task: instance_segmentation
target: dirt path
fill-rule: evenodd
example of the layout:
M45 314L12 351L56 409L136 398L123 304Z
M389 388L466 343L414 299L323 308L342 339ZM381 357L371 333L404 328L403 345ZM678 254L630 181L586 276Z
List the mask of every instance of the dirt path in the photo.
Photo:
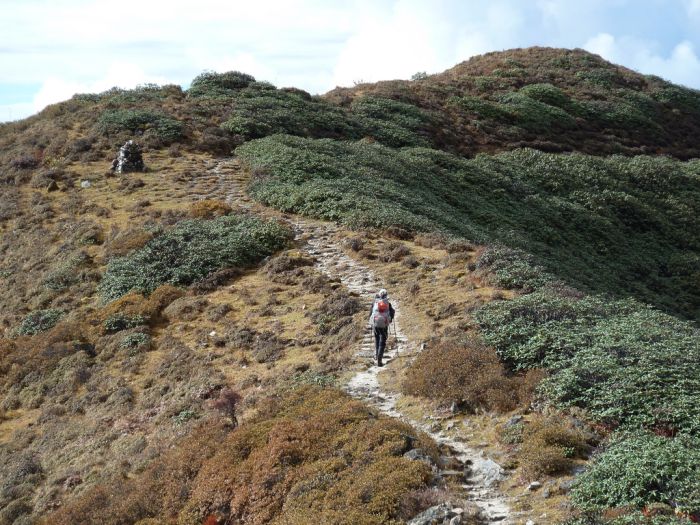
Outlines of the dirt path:
M363 400L384 414L401 420L431 436L461 467L455 470L465 472L464 481L461 485L462 493L457 495L476 504L481 511L483 523L509 524L510 513L505 498L494 488L502 469L492 461L479 452L439 432L434 432L425 424L414 420L397 410L397 402L401 394L383 391L378 375L385 369L372 365L365 370L359 371L350 379L345 388L350 395ZM299 220L295 224L298 238L306 242L306 251L315 258L318 269L329 276L340 279L343 285L363 298L370 304L374 295L382 286L371 270L346 255L335 239L336 226ZM415 343L407 339L401 328L401 309L397 298L390 298L397 311L394 329L396 338L396 346L385 357L386 366L391 366L391 360L399 354L412 354L416 352ZM357 358L369 363L374 353L372 337L368 330L356 354ZM455 474L453 465L450 471L440 471L441 476L450 476Z
M480 509L483 524L510 524L513 517L510 512L504 496L498 492L496 486L502 471L496 463L479 452L445 435L442 431L434 432L424 423L412 419L398 410L397 402L402 394L384 391L379 380L379 374L386 369L371 365L355 374L345 386L345 390L354 397L363 400L384 414L401 420L431 436L451 460L451 470L439 470L439 476L462 479L457 496L472 502ZM339 279L343 285L363 298L368 306L381 284L371 270L349 257L336 240L337 227L331 224L299 219L294 222L296 240L303 242L303 248L315 259L317 268L328 276ZM198 193L199 198L216 198L247 208L251 206L250 200L244 192L245 176L235 157L207 162L205 174L200 174L193 182L200 188L209 188ZM399 354L416 354L415 343L407 339L401 328L401 307L396 298L390 298L398 313L394 325L396 344L393 349L385 355L385 366L391 367L391 361ZM374 353L372 335L367 331L356 354L357 362L370 364Z

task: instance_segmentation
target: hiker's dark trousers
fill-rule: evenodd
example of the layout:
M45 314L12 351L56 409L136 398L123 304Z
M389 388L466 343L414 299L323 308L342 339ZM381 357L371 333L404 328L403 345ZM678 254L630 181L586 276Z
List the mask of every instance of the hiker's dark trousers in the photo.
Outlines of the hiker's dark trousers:
M388 328L384 328L374 327L375 349L375 357L379 363L382 359L384 354L388 335Z

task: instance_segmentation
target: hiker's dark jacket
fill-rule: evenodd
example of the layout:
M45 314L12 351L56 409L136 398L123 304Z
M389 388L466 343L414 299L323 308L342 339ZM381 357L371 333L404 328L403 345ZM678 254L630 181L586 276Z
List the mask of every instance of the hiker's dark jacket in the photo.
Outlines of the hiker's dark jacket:
M390 301L386 300L389 306L389 322L391 323L393 320L395 316L395 311ZM370 308L370 314L369 318L371 323L372 318L372 314L374 310L375 303L379 300L374 300Z

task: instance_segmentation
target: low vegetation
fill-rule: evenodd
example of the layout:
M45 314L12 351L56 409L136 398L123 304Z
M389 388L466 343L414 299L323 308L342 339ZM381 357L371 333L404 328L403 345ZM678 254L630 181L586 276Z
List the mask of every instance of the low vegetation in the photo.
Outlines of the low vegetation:
M572 500L579 508L590 511L623 506L642 508L658 503L671 505L682 513L697 513L700 508L700 456L699 441L686 438L669 439L649 432L636 432L629 435L620 434L615 437L601 456L594 462L593 466L579 477L572 493Z
M429 468L423 463L403 459L402 454L414 447L437 453L431 443L404 424L392 419L377 416L335 389L305 386L289 391L284 398L272 399L255 419L228 433L214 421L204 423L177 447L152 463L144 473L128 481L119 480L91 489L49 517L47 523L71 524L91 516L101 516L101 522L107 524L135 523L152 517L158 524L174 516L183 524L235 521L243 523L306 523L319 520L324 523L355 524L401 523L410 502L404 499L405 495L425 487L431 476Z
M18 335L34 335L52 328L64 314L64 312L58 309L48 309L35 311L27 315L19 326L16 331Z
M675 313L697 319L700 314L700 291L694 282L700 267L700 209L700 163L649 157L612 157L604 159L582 155L553 155L526 149L468 160L429 149L394 149L375 144L308 139L278 135L245 144L236 151L259 174L251 186L252 195L264 203L286 211L342 222L352 227L398 227L411 230L444 230L481 243L496 243L534 255L536 264L579 289L633 297Z
M552 404L564 408L582 409L594 420L615 431L605 449L595 456L592 467L579 479L572 495L574 503L586 510L599 510L611 507L644 507L658 502L692 514L700 510L697 488L700 482L700 474L693 451L700 447L700 396L700 385L695 371L700 360L700 335L694 323L679 320L631 300L613 301L599 296L575 297L556 295L551 292L537 292L506 302L494 303L484 306L477 315L487 341L493 345L505 363L515 370L542 368L548 372L538 391Z
M540 374L534 370L520 376L509 376L493 350L474 338L465 337L457 340L439 341L420 353L410 367L402 387L404 393L435 399L469 412L487 411L508 412L520 405L528 406L531 400L534 387L540 378Z
M569 474L598 446L586 471L577 477L570 496L581 514L570 525L676 524L700 512L698 383L700 299L700 162L700 116L700 93L618 67L586 52L537 48L478 56L442 74L338 89L320 98L295 88L279 88L241 72L204 72L188 88L149 85L76 96L23 121L0 125L0 281L5 292L0 299L0 393L0 522L29 523L41 516L49 523L310 523L401 523L440 498L428 495L429 467L401 457L411 446L438 455L430 442L399 422L382 418L332 388L361 332L362 303L313 267L314 261L291 250L268 260L258 273L243 271L286 247L291 233L278 223L236 214L195 179L204 161L236 152L252 171L251 196L275 208L374 231L347 240L356 256L400 269L390 277L418 294L436 275L466 289L470 298L425 308L435 336L409 369L403 391L472 413L536 409L500 432L522 480ZM126 139L138 139L151 171L137 178L100 179ZM445 248L442 262L424 254L438 246ZM376 249L377 229L392 239ZM603 442L586 430L592 424Z
M99 287L100 293L105 301L114 300L133 290L147 295L162 284L187 285L204 278L215 271L230 267L245 268L284 247L289 238L289 232L277 222L267 222L257 219L230 215L208 220L193 219L179 222L176 226L151 240L144 246L127 255L110 260L107 270Z

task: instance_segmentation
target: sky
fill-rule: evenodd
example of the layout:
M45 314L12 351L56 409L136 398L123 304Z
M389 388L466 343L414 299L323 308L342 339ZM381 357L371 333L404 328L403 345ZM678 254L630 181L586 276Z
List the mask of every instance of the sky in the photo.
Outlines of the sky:
M437 73L478 54L518 47L541 46L583 48L645 74L653 74L700 90L700 0L247 0L0 0L0 122L33 115L49 104L70 98L75 93L97 93L115 86L130 88L146 83L173 83L185 86L200 72L239 70L276 85L300 87L314 94L355 83L409 77L417 72Z

